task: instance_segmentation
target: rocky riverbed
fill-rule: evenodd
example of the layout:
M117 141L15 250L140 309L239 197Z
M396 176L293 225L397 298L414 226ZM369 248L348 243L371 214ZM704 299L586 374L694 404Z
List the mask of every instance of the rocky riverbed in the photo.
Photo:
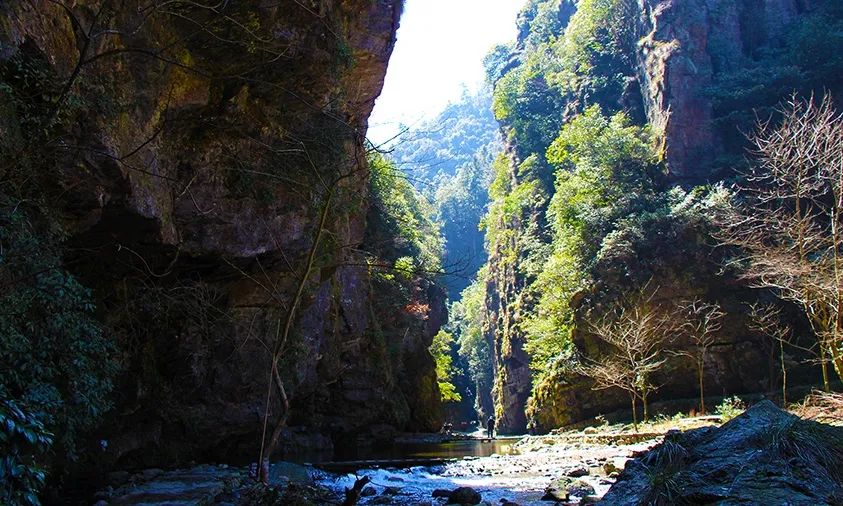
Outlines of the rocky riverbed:
M447 503L449 494L457 489L471 489L479 496L481 503L531 505L543 504L593 502L606 493L628 460L658 443L667 428L686 428L672 424L638 433L622 426L593 428L547 436L530 436L497 443L498 453L481 457L467 457L432 466L362 468L351 474L330 473L313 466L278 462L272 466L270 496L293 492L303 504L341 504L345 488L351 488L358 477L368 476L371 481L365 488L358 505L438 505ZM114 473L109 477L112 485L96 494L100 505L123 505L254 504L258 493L252 483L247 469L206 465L184 470L148 470L138 473Z

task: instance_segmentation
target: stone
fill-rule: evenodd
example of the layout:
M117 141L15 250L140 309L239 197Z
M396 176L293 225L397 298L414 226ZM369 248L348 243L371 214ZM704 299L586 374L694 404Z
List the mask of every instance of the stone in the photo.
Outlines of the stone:
M360 496L363 497L368 497L373 496L377 494L377 492L374 487L368 486L361 491Z
M567 492L562 492L556 489L547 489L541 499L542 501L563 502L567 502L569 499Z
M765 400L751 407L742 414L720 427L707 427L676 434L651 450L629 462L617 481L602 499L605 506L633 506L650 497L670 493L671 501L677 504L698 503L702 497L706 503L731 504L781 504L806 505L830 503L838 504L843 495L843 478L838 471L843 465L843 456L827 453L823 448L843 447L843 428L800 419ZM653 476L659 476L658 483L671 482L670 491L653 486Z
M123 484L127 482L131 476L129 472L123 471L115 471L107 474L107 480L110 485L114 486L118 486Z
M594 487L588 483L582 480L576 480L568 486L566 490L569 495L579 497L581 498L595 493Z
M578 466L573 468L566 472L566 476L575 478L589 475L590 473L588 468L584 466Z
M383 491L382 490L381 495L386 495L393 496L398 495L401 493L401 489L397 487L385 487Z
M479 504L482 500L481 495L472 488L468 487L460 487L449 493L448 500L448 504L473 505Z
M432 497L444 498L448 498L450 496L451 492L450 490L444 489L435 489L432 493Z

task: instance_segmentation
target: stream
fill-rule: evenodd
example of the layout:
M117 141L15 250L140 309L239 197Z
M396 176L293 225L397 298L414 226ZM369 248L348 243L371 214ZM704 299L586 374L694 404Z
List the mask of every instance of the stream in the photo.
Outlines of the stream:
M371 480L359 502L359 506L390 505L444 505L448 500L434 496L434 491L452 491L461 487L469 487L481 495L483 504L497 506L505 504L525 506L554 504L542 499L550 487L560 500L569 497L571 504L594 502L610 488L618 472L633 454L647 449L656 442L653 433L632 441L624 439L607 439L610 435L575 432L566 435L514 437L481 440L461 435L449 440L428 436L410 436L397 443L359 448L336 448L333 454L300 455L283 462L274 462L270 469L270 484L289 484L315 485L333 498L329 501L334 504L359 477L368 476ZM114 505L140 505L247 504L240 492L250 483L248 468L206 464L186 469L169 470L149 469L134 473L112 473L108 478L113 484L98 492L93 501L97 506Z
M495 505L510 501L522 506L553 504L542 500L551 484L559 486L563 497L568 490L574 504L587 495L591 498L602 496L614 481L606 471L621 468L632 452L648 448L647 444L625 445L577 443L563 443L547 438L504 437L491 440L474 439L439 442L411 442L344 453L340 451L335 459L306 462L315 468L313 476L320 485L340 493L353 486L357 477L368 476L371 480L369 494L361 499L360 505L384 504L389 505L444 504L445 500L432 497L435 490L453 490L460 487L469 487L480 493L484 502Z

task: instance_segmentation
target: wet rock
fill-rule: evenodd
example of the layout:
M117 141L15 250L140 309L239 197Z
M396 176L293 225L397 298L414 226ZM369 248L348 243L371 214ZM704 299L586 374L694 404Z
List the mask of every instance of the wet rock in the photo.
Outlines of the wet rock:
M618 473L623 470L627 459L617 459L617 458L608 461L603 464L603 471L608 477L614 473Z
M448 497L448 504L460 504L464 505L467 504L474 505L479 504L482 500L481 495L473 489L469 487L460 487L451 492Z
M843 496L843 429L800 419L778 408L769 401L763 401L719 428L704 428L673 435L652 450L629 462L617 482L604 497L602 504L609 506L632 506L655 497L673 504L689 503L748 504L787 504L796 505L839 504Z
M121 485L127 482L130 477L130 473L125 471L116 471L107 474L107 480L110 485L117 486Z
M432 497L443 498L447 498L450 496L451 492L450 490L442 489L435 489L432 493Z
M566 474L567 476L575 478L579 477L588 476L590 473L588 468L584 466L579 466L569 470Z
M385 487L381 494L381 495L388 496L393 496L398 495L401 493L401 489L397 487Z
M594 494L595 490L593 486L586 482L582 480L577 480L567 486L567 494L578 497L583 497Z
M583 431L584 434L590 435L599 433L599 430L595 427L586 427Z
M563 502L567 502L569 498L567 492L563 492L556 489L547 489L541 500L544 501Z
M269 480L270 484L278 484L290 482L304 484L311 484L313 480L308 467L288 462L277 462L270 465Z
M368 497L373 496L377 494L376 490L372 487L368 486L361 491L360 497Z
M601 497L596 495L589 495L582 498L579 503L582 506L582 505L586 505L597 504L601 502Z

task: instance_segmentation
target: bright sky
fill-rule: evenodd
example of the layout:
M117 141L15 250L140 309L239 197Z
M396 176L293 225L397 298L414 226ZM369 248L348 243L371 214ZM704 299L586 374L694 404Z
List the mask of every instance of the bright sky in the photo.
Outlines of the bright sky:
M401 124L411 126L421 119L435 116L450 102L460 97L463 86L475 91L484 81L482 59L495 44L511 42L516 36L515 19L525 0L407 0L397 37L397 43L389 64L383 93L377 101L370 121L369 138L378 145L398 133Z

